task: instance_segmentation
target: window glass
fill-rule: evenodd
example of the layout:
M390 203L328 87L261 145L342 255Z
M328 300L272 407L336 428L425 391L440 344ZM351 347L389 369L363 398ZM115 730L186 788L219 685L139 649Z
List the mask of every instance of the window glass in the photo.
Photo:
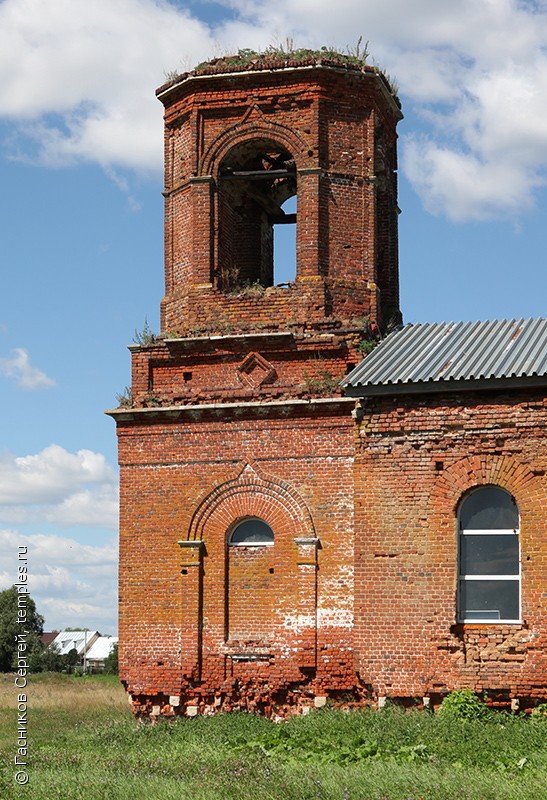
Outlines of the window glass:
M473 580L471 581L462 581L461 592L462 607L467 621L480 620L484 621L513 620L519 620L519 581L489 580Z
M459 591L458 604L460 621L501 622L517 622L520 618L520 560L518 507L510 494L499 487L489 486L479 488L465 498L461 505L459 516L460 529L459 544Z
M498 535L480 534L462 535L461 542L461 572L466 575L519 575L519 555L518 536L514 533Z
M518 528L518 511L515 501L509 493L499 487L488 486L473 492L463 501L460 513L460 527L467 530L514 529Z
M274 534L272 529L265 521L258 518L249 518L238 524L232 533L230 540L230 545L250 545L273 544L274 540Z

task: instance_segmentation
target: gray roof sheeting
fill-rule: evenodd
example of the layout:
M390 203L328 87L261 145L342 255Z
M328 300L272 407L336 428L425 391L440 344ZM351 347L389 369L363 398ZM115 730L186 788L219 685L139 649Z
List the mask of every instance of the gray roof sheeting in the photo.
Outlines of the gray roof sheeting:
M403 393L413 391L435 391L475 387L470 384L480 379L483 385L514 385L515 379L527 385L544 385L547 381L547 318L475 322L409 324L387 336L342 382L347 394L357 396L371 394Z

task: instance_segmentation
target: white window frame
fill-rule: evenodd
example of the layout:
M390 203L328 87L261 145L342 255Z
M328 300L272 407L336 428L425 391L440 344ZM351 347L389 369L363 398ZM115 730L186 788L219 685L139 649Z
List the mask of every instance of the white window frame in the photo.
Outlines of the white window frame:
M462 623L513 624L521 624L522 592L520 527L516 529L462 529L459 522L458 557L458 622ZM516 536L518 547L518 563L519 569L518 574L489 574L485 575L477 574L464 574L460 572L461 564L462 537L478 536ZM480 610L476 611L477 616L468 616L462 608L462 587L466 584L474 581L491 581L518 582L518 597L519 611L518 618L494 618Z

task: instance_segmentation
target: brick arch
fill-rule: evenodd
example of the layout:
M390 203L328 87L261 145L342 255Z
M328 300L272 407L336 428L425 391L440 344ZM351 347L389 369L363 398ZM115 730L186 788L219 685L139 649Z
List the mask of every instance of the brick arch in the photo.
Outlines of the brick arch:
M200 502L192 518L188 536L188 540L201 540L205 538L205 531L226 532L232 529L235 522L246 517L258 517L265 520L274 530L274 535L280 532L291 533L295 536L315 537L313 520L306 504L296 491L285 482L277 481L258 473L255 468L247 464L236 478L217 487Z
M202 158L200 174L205 175L211 175L233 147L245 141L265 139L273 141L285 147L291 154L295 160L298 168L302 166L302 162L307 156L308 147L299 135L292 130L278 123L258 121L254 118L247 122L230 128L219 135L210 145Z
M436 482L430 496L430 510L455 515L463 496L474 488L487 485L496 485L511 493L517 501L521 511L531 504L536 482L534 473L528 466L509 456L470 456L456 462L445 469Z

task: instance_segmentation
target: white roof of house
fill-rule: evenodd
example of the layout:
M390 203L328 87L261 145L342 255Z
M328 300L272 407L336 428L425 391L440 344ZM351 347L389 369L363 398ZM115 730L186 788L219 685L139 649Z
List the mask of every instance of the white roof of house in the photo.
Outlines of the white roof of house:
M104 661L109 656L112 651L114 646L118 641L118 637L112 636L101 636L93 643L86 653L86 657L88 661Z
M76 630L72 631L61 631L56 637L51 644L56 647L61 655L65 655L75 648L79 655L82 655L85 649L87 654L91 646L99 637L99 631L91 631Z

